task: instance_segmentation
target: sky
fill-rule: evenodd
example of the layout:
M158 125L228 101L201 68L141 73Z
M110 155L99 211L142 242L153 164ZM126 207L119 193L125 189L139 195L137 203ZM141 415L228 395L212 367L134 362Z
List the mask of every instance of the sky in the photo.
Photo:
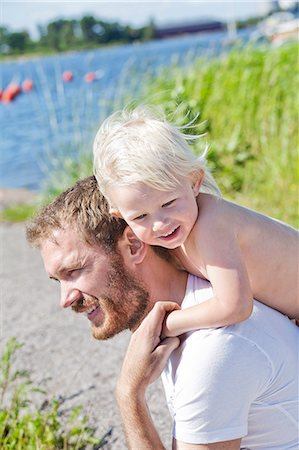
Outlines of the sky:
M13 31L28 30L33 38L37 36L37 24L44 25L53 20L60 18L80 18L84 15L90 14L108 21L115 21L125 24L140 26L147 24L151 18L159 25L170 24L174 22L194 21L207 18L227 20L238 18L244 18L263 14L269 2L261 0L252 1L244 0L224 1L204 0L190 1L168 0L150 1L146 0L130 1L126 0L118 1L80 1L76 0L68 1L52 0L26 1L0 0L0 23Z

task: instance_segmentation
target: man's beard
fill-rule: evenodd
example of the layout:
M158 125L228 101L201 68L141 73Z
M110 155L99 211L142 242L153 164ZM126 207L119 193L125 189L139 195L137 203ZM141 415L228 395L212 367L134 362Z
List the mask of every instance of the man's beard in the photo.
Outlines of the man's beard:
M107 275L107 294L98 298L88 295L84 295L84 299L79 300L71 307L75 312L80 312L89 305L99 305L104 317L100 324L92 323L92 333L94 338L101 340L109 339L124 330L136 328L149 311L152 306L149 300L149 293L141 281L136 278L125 269L121 255L114 255L109 257L110 263L110 268Z

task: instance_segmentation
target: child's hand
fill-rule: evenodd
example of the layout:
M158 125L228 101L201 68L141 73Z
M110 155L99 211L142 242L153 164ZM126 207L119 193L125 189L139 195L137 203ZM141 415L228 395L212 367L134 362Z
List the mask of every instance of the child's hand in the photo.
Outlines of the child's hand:
M181 309L177 309L167 314L163 322L162 327L161 338L168 337L173 337L178 336L185 332L185 330L181 327L183 326L182 319L182 311Z

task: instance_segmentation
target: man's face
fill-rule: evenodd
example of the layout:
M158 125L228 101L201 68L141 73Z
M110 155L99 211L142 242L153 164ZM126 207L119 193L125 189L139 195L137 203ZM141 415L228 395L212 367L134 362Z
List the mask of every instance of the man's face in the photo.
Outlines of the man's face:
M43 242L41 246L41 253L46 271L51 279L59 281L61 288L61 307L67 307L71 306L73 310L80 313L84 311L91 322L93 336L97 339L107 339L128 328L134 329L148 312L152 306L149 299L149 294L140 281L125 269L121 255L114 252L108 255L100 246L87 244L79 234L77 230L72 228L54 230L53 238Z

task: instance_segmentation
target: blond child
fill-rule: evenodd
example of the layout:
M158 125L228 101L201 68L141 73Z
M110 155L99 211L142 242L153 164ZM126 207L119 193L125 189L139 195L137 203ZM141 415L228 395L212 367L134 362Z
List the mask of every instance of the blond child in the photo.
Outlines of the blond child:
M230 202L223 199L215 182L205 165L205 155L198 157L194 155L188 144L189 137L183 134L181 129L170 124L162 117L157 116L150 108L140 107L130 112L125 110L114 114L104 121L96 136L94 144L94 170L99 186L109 203L111 214L124 219L139 239L148 244L168 248L179 264L189 272L211 282L215 296L196 306L172 312L166 319L163 334L170 336L201 328L219 327L234 324L246 319L251 315L254 298L292 318L299 318L298 280L298 232L286 224Z

